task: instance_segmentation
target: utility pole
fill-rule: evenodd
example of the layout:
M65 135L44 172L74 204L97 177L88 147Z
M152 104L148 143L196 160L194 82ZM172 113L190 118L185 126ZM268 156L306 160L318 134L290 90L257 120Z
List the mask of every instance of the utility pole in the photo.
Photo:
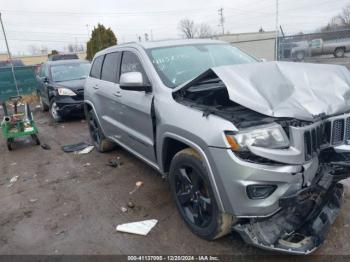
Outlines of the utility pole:
M6 46L8 54L8 55L10 62L12 74L14 81L15 86L16 88L17 94L19 97L19 90L17 81L16 77L12 60L12 58L8 43L6 34L5 29L3 24L1 12L0 13L0 21L3 33Z
M87 32L88 40L90 37L90 35L89 24L86 24Z
M278 5L279 4L278 1L280 0L276 0L276 25L275 32L276 36L275 41L275 59L277 62L278 58L278 37L279 27L278 23L279 25L278 16L278 8L279 10Z
M219 23L219 25L222 29L222 35L226 34L225 33L224 26L225 19L224 21L223 10L225 9L221 8L218 10L220 18Z

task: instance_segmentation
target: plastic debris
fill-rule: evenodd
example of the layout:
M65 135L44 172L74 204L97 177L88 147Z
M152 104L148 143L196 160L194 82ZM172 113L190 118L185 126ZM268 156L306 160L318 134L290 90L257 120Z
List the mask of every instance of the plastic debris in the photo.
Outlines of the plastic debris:
M122 165L121 160L120 162L120 157L118 157L110 159L107 165L112 167L115 168Z
M7 185L7 187L12 187L14 183L18 181L19 176L15 176L10 179L10 184Z
M58 235L66 233L65 232L65 230L63 230L56 232L55 236L56 235Z
M17 182L17 181L19 177L20 176L15 176L10 179L10 183L13 183Z
M154 219L149 219L151 220L146 220L137 222L127 223L119 225L117 225L116 230L120 232L122 232L140 235L146 236L158 222L158 220Z
M51 150L51 146L46 144L41 144L41 147L45 150Z
M121 211L124 213L125 213L129 210L125 207L121 207Z
M16 164L18 163L14 162L9 165L13 166L18 165Z
M34 203L38 201L38 199L33 199L35 198L31 199L30 198L29 202Z
M84 149L83 150L74 152L74 154L87 154L91 152L94 148L94 146L89 146Z
M85 167L87 167L91 165L90 163L86 163L82 166Z
M131 201L130 200L127 204L128 207L132 209L133 208L135 207L135 204Z
M85 142L81 142L81 143L74 144L62 146L61 148L64 152L69 153L81 151L88 147L93 146L90 144Z
M130 195L136 192L143 184L143 182L142 181L138 181L137 183L136 181L135 188L130 192L129 193Z

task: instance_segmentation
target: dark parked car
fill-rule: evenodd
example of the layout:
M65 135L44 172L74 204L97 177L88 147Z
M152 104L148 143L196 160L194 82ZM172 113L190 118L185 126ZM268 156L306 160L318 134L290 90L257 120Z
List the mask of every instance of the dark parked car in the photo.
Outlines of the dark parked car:
M65 117L71 115L83 115L84 84L90 68L90 64L88 61L80 60L65 60L61 61L51 61L43 63L39 69L37 77L38 85L37 90L40 100L41 107L44 112L49 110L52 117L56 122L60 121Z
M79 58L77 54L57 54L55 55L50 55L48 58L49 61L53 61L66 60L79 59Z

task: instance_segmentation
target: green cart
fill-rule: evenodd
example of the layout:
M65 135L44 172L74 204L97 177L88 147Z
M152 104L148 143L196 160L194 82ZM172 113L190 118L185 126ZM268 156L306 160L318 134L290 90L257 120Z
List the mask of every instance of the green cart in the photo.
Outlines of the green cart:
M2 106L4 113L3 119L1 122L1 128L3 136L6 140L8 149L12 151L12 145L16 138L31 136L38 146L40 142L37 135L38 134L38 130L33 119L33 115L28 104L18 105L22 98L19 94L25 95L33 92L36 84L35 79L34 67L14 67L12 61L11 55L8 44L5 31L2 20L1 13L0 14L0 21L7 49L11 67L5 68L0 68L0 103ZM24 112L18 112L18 106L24 107ZM8 105L13 107L12 113L9 112Z
M37 145L40 145L40 141L37 135L38 134L38 130L33 119L32 111L31 113L30 108L28 103L24 104L25 112L21 113L18 112L18 103L21 99L20 95L15 97L10 97L9 100L13 106L13 114L9 114L6 103L3 103L2 105L4 112L4 117L1 123L1 127L3 136L6 139L8 150L12 151L12 145L16 138L31 136Z

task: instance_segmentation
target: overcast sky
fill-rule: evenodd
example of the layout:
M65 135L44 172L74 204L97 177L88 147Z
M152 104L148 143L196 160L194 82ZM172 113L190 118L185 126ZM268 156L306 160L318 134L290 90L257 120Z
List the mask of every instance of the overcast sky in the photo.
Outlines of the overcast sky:
M230 33L249 32L257 32L261 26L265 30L275 30L275 12L276 0L170 0L150 0L146 1L126 0L0 0L0 8L10 44L10 48L14 54L29 53L32 46L62 50L65 45L77 43L85 45L88 36L95 25L99 22L112 29L115 33L119 43L131 41L137 41L137 37L148 33L155 40L174 38L182 38L178 28L178 21L184 18L189 18L198 23L208 23L214 31L219 32L219 21L218 8L224 8L225 30ZM301 31L310 32L326 24L334 16L340 12L345 5L350 4L350 0L279 0L279 23L283 28L285 34L293 34ZM0 36L0 52L6 51L2 33Z

